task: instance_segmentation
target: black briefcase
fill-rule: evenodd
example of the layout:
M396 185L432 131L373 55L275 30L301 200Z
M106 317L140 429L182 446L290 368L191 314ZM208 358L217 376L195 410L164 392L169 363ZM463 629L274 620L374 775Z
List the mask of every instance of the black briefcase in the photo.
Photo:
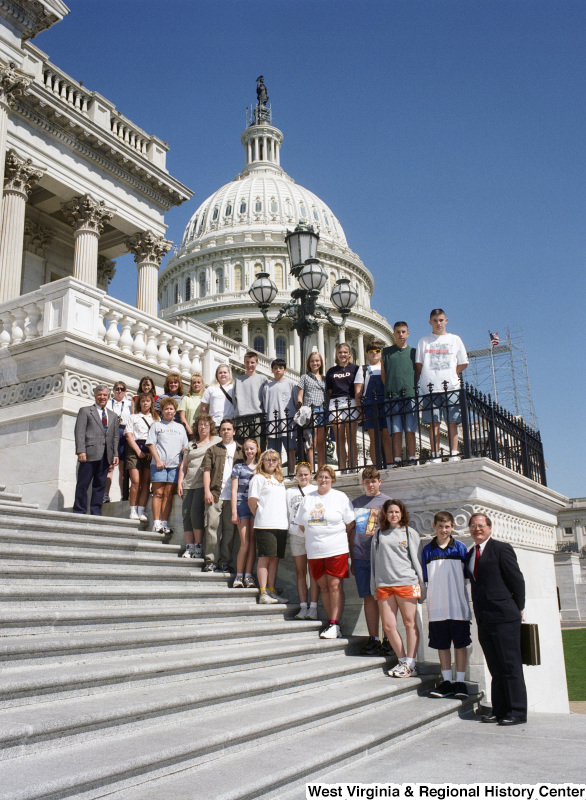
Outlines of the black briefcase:
M541 665L539 634L538 625L535 623L521 623L521 647L522 663L526 665Z

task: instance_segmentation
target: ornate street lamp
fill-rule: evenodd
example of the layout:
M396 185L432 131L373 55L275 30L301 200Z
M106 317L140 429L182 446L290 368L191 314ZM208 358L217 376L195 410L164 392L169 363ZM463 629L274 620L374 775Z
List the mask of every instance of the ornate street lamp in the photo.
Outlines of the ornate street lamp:
M334 318L328 309L318 302L319 293L327 281L327 275L325 269L316 257L319 234L314 231L313 226L300 222L293 232L287 232L285 239L288 248L292 274L299 282L301 288L294 289L291 293L291 299L279 308L274 319L269 316L268 311L277 294L277 288L267 272L259 272L248 293L261 311L266 321L274 327L285 315L291 319L291 327L298 332L301 344L301 367L303 371L307 355L306 351L310 336L318 330L318 319L325 319L337 328L342 327L356 302L358 297L358 292L348 278L342 278L337 281L331 293L331 301L341 315L341 320Z

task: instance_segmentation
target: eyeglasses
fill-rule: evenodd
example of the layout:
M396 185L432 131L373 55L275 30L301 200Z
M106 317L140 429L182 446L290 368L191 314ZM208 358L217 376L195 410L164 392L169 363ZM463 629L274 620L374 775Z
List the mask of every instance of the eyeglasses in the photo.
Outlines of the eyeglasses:
M114 391L118 392L119 391L126 391L125 387L114 387Z
M264 459L265 462L274 463L278 463L278 459L276 458L268 458L268 457Z

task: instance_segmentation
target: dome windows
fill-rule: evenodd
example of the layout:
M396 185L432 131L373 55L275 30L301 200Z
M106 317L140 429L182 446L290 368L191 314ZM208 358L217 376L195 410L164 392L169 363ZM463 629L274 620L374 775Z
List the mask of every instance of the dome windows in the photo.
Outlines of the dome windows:
M228 217L232 215L232 204L230 203L228 203L225 209L224 215L226 216L224 217Z
M219 214L219 210L216 206L216 208L214 208L212 216L212 221L216 221L218 218Z
M300 213L300 215L302 219L306 219L307 217L307 211L305 206L302 202L299 207Z
M191 279L189 276L186 278L185 285L185 301L187 302L191 300L192 294L192 286Z
M243 277L242 266L238 263L234 268L234 291L243 291Z
M278 204L275 198L271 199L270 208L271 213L276 214L278 211Z
M280 335L276 337L275 344L276 358L281 358L285 360L287 359L287 339L284 335Z
M317 210L318 209L313 208L313 217L315 221L319 223L319 216Z
M205 273L202 272L199 277L199 297L201 298L205 297L206 293L206 280Z
M240 214L245 214L247 210L247 204L245 200L242 200L240 204Z
M282 264L276 264L274 268L274 279L278 290L281 291L284 289L284 270Z
M265 352L265 341L263 335L258 335L254 337L253 344L253 349L262 354L266 353Z
M223 269L220 268L215 271L215 290L216 294L222 293L224 292L224 288Z
M175 282L174 287L174 291L173 300L175 306L179 303L179 286L177 282Z
M329 219L327 213L326 214L324 210L324 217L325 223L327 227L330 227L330 224Z
M262 211L262 200L258 197L255 203L255 213L261 213Z
M258 273L263 271L263 267L261 263L257 262L254 266L254 272L255 278L258 274Z

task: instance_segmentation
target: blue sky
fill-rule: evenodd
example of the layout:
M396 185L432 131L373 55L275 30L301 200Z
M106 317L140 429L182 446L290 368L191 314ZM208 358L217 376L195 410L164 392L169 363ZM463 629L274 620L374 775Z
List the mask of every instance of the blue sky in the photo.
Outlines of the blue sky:
M179 244L186 223L201 201L235 176L245 163L239 136L245 125L245 107L255 102L255 77L264 74L275 123L285 134L280 163L295 180L321 197L342 222L349 244L376 277L372 306L390 320L407 319L413 342L429 331L429 309L441 305L449 315L448 330L460 334L469 348L483 343L491 331L519 324L524 331L533 400L544 442L550 487L570 496L586 496L585 358L571 353L584 328L586 229L585 177L586 67L586 4L581 0L380 0L262 0L210 2L203 0L70 0L71 15L33 41L61 68L110 100L132 121L169 142L168 171L194 191L194 199L168 213L168 237ZM111 293L134 304L137 277L131 256L120 260Z

